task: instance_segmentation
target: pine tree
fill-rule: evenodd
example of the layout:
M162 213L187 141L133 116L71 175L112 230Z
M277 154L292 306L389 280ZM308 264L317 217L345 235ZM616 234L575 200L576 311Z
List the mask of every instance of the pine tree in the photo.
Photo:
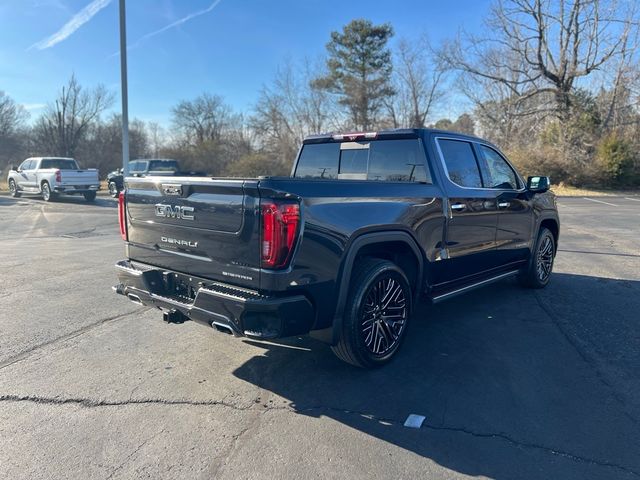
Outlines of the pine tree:
M332 32L330 42L326 45L329 56L327 61L328 75L314 80L314 86L328 91L339 96L339 101L348 111L354 129L369 130L374 127L384 98L395 94L390 82L392 69L391 53L386 44L393 33L391 24L374 25L370 20L357 19L344 26L342 32Z

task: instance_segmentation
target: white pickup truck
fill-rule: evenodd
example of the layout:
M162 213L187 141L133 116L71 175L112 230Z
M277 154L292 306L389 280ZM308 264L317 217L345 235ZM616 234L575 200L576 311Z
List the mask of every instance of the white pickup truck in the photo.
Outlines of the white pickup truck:
M83 195L88 202L96 199L96 192L100 189L99 174L98 169L87 169L81 170L75 160L71 158L45 157L35 157L24 160L18 168L11 167L7 179L10 192L13 197L19 197L22 193L41 195L45 201L52 201L59 195Z

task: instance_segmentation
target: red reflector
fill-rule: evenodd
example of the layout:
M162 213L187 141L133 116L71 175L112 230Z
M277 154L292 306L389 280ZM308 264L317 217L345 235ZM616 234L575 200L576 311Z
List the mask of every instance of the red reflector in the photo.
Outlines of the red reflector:
M262 203L261 207L262 217L262 229L261 254L262 266L266 268L281 268L286 266L293 252L298 233L298 229L300 221L300 210L298 204L282 203L271 202Z
M120 191L118 198L118 216L120 232L122 239L126 241L128 239L127 232L126 218L125 201L125 196L124 191Z
M55 175L55 180L58 184L59 183L61 182L61 174L60 170L56 170Z

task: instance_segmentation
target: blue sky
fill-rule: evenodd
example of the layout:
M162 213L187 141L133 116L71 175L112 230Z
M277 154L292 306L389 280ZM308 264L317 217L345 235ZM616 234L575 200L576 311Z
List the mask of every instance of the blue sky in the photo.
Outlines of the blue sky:
M489 8L489 1L432 2L416 0L389 2L378 1L300 0L127 0L127 13L130 116L168 124L171 107L180 100L192 98L203 92L219 94L238 111L248 111L257 99L261 86L270 81L280 64L287 60L314 59L323 54L331 31L337 30L354 18L367 18L376 23L391 22L397 32L390 46L401 37L412 39L426 33L433 42L452 36L461 28L471 31L477 30ZM114 109L119 111L118 0L0 0L0 88L28 109L35 118L44 104L51 101L73 72L85 87L103 83L118 96ZM453 104L443 107L442 115L459 113L459 107Z

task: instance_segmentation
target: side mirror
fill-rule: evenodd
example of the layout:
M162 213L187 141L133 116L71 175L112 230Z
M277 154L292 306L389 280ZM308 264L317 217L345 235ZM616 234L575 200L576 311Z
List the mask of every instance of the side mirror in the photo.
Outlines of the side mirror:
M527 190L533 193L543 193L549 190L551 182L549 177L545 176L529 176L527 180Z

